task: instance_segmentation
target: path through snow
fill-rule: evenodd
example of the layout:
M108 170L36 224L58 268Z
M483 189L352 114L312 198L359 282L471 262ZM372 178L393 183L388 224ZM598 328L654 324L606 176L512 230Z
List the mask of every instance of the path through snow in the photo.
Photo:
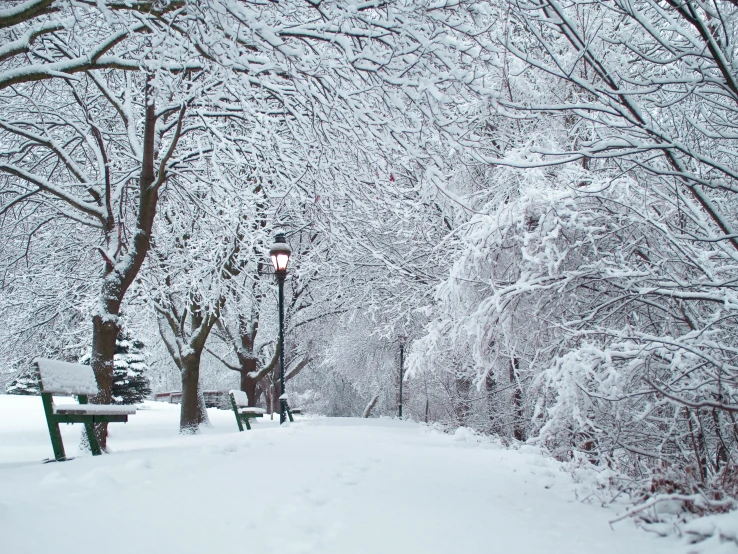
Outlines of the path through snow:
M491 442L479 442L463 432L451 437L412 423L386 419L305 419L283 429L268 420L257 423L253 432L238 433L232 412L209 410L213 427L198 437L177 436L178 407L150 402L125 425L112 425L111 445L116 453L96 458L81 455L71 462L42 464L38 460L52 455L39 398L0 396L0 553L110 554L246 552L252 554L396 554L514 553L519 554L669 554L686 551L677 539L662 539L635 528L631 521L608 526L616 511L575 500L573 479L554 462L532 452L503 450ZM67 453L73 454L82 426L63 426Z

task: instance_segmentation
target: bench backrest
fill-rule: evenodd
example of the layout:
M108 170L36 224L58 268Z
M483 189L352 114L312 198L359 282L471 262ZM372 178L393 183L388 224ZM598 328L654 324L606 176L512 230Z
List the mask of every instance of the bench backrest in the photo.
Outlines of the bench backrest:
M240 390L230 390L229 393L235 402L237 407L248 407L248 398L245 392Z
M65 395L95 395L99 392L93 370L90 366L42 358L36 358L33 363L38 367L41 382L42 392L47 393Z

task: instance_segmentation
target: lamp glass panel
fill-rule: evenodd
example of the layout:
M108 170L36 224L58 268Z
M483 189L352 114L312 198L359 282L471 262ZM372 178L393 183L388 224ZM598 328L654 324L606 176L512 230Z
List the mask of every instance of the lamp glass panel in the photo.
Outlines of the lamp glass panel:
M289 254L285 253L277 253L271 255L272 262L275 269L275 271L285 271L287 267L289 259Z
M286 270L288 263L290 255L285 253L283 254L278 254L277 257L277 262L280 270Z

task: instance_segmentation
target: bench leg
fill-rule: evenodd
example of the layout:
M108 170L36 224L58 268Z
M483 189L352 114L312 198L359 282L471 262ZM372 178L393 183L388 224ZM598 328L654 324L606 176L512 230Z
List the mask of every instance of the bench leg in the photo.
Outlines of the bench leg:
M95 427L94 423L90 422L84 424L87 436L91 451L93 456L101 455L102 453L95 431Z
M247 416L244 420L247 430L251 430L250 422L248 417Z
M230 396L231 404L233 411L235 415L238 427L240 432L244 432L243 426L241 422L241 418L236 404L234 399L232 395L228 395Z
M65 461L66 459L63 443L58 423L54 416L51 394L41 394L45 413L54 455L56 461Z
M91 422L84 423L87 436L91 451L93 456L101 455L102 453L95 431L95 424ZM78 400L79 404L83 405L88 403L88 399L86 395L79 395Z

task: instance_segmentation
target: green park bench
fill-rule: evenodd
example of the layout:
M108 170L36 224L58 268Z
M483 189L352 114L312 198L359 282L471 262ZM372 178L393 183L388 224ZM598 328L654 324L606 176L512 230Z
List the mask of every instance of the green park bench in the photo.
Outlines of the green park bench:
M102 453L94 431L94 424L105 422L127 422L129 415L135 414L136 406L88 404L88 397L99 393L93 370L90 366L38 358L33 361L39 372L41 387L41 395L55 458L56 461L66 461L66 456L58 423L84 423L92 454L96 456ZM53 400L54 394L68 396L75 395L78 399L78 404L70 404L56 405Z
M246 393L240 390L229 390L229 396L231 401L231 405L235 415L238 426L240 432L244 431L243 424L245 424L247 430L251 430L249 419L263 417L265 410L261 408L248 406L248 399Z

